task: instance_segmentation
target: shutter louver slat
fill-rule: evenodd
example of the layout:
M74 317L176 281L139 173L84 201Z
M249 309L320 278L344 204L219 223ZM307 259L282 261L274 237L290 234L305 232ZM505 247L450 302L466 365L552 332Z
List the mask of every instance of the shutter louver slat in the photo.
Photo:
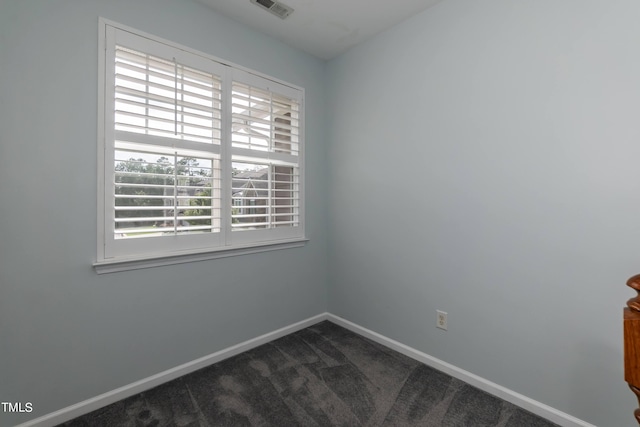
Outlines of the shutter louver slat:
M183 116L199 120L217 120L219 123L221 111L214 108L210 110L194 109L187 111L180 112ZM116 112L126 112L124 111L118 111L118 104L125 104L139 110L149 107L148 103L129 99L121 98L117 100ZM159 111L169 113L173 113L173 109L154 104L153 109Z
M155 71L144 65L144 63L130 63L120 60L117 63L120 70L127 70L131 73L116 73L116 78L133 79L143 84L148 81L144 78L154 77L158 79L164 79L168 81L172 81L174 73L173 69L169 72L162 73ZM219 93L221 91L210 85L210 76L207 80L207 76L203 74L200 78L188 78L188 70L184 70L183 75L187 84L192 87L206 91L212 90Z
M152 120L160 122L173 124L174 120L137 113L120 110L115 110L117 114L128 117L148 120ZM200 129L210 131L212 127L200 124L194 124L189 122L185 122L180 126L184 126L193 129ZM189 135L189 133L183 132L185 135Z
M169 94L164 98L173 102L175 98L172 96L175 94L201 100L203 102L192 104L200 107L206 107L207 103L211 102L211 95L221 96L221 91L211 88L200 89L200 93L194 90L196 88L188 87L192 90L177 87L174 81L167 81L167 86L159 83L120 74L116 74L117 88L129 89L136 92L136 87L144 87L148 89L157 89L157 92L164 92ZM145 92L138 89L137 92L146 96L154 92ZM156 96L163 97L159 93L155 93ZM185 102L178 99L177 102Z

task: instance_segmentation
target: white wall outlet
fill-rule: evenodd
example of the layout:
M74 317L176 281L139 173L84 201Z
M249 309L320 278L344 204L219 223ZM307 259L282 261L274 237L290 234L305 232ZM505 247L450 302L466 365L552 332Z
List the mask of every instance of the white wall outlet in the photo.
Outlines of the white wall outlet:
M447 330L447 313L443 311L437 310L437 328L444 329L442 330Z

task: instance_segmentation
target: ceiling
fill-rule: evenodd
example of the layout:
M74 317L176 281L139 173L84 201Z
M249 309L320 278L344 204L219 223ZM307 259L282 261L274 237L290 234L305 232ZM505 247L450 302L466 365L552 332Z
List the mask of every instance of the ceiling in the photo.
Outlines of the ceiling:
M283 20L248 0L196 0L214 9L217 12L322 59L328 60L342 53L351 47L441 1L435 0L277 0L294 9L293 13Z

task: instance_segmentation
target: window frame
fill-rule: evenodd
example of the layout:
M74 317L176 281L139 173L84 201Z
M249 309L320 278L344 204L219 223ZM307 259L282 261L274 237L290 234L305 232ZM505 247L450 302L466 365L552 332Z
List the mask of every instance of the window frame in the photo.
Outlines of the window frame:
M93 265L97 273L103 273L218 258L302 246L308 241L305 234L304 163L304 116L305 94L302 88L190 48L99 17L98 93L97 220L97 257ZM119 38L134 40L127 47L135 49L139 44L151 43L152 48L140 50L146 54L155 55L164 50L183 65L220 73L222 96L221 101L221 130L220 145L210 151L219 151L221 197L219 203L221 214L221 228L219 233L165 236L136 239L118 239L114 237L115 226L113 211L116 205L114 194L116 172L113 167L117 148L115 124L113 114L115 110L113 72L106 69L114 61L116 44ZM297 163L292 168L292 174L297 167L297 179L291 189L295 188L298 194L295 212L298 221L297 226L256 229L245 231L232 231L233 202L232 197L232 164L240 153L257 162L263 160L268 163L273 156L269 174L281 157L278 153L251 156L251 151L232 146L232 134L231 89L235 82L282 95L298 102L298 120ZM153 242L162 242L160 250ZM269 177L270 186L275 185Z

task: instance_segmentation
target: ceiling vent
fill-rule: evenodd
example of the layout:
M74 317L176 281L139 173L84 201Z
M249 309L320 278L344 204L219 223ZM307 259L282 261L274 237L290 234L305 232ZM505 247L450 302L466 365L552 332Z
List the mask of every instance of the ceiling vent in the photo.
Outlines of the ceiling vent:
M273 14L283 19L287 18L294 10L289 6L277 1L269 0L250 0L251 2L267 10Z

